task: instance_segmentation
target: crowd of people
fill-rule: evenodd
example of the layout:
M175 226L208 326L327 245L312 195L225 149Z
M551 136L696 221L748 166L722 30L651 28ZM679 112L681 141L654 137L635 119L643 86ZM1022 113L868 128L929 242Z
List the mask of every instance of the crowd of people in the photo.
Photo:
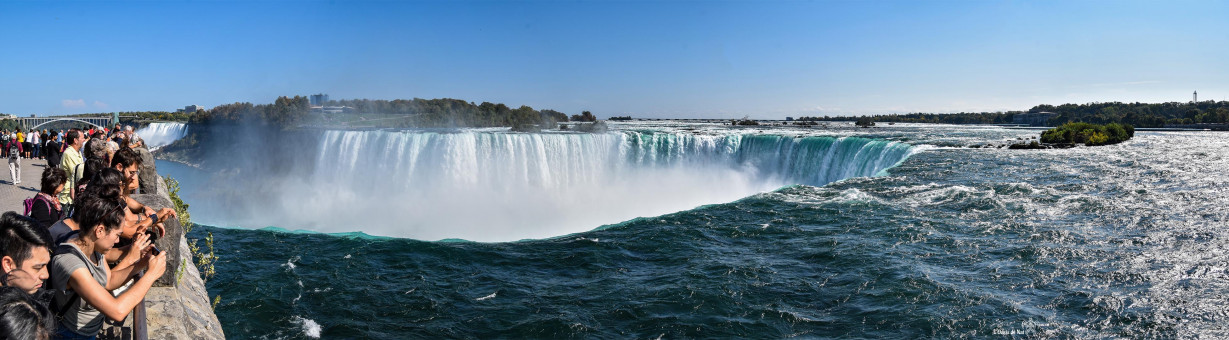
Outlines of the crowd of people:
M48 129L24 131L20 128L0 131L0 157L8 160L10 175L12 179L11 184L16 185L21 184L21 159L37 159L46 160L49 167L58 166L65 152L69 145L65 141L66 130L54 130ZM125 145L132 147L144 146L142 140L133 130L131 126L122 127L117 123L112 129L89 127L77 130L87 138L104 140L103 145L108 154L112 155Z
M14 158L45 158L48 163L42 173L39 191L25 202L25 213L4 212L0 219L0 339L96 339L106 319L123 321L166 270L166 257L152 243L166 232L162 222L178 216L172 208L156 210L145 206L130 197L137 191L142 160L135 148L142 146L130 127L122 130L118 125L113 129L22 132L4 132L5 157L10 157L10 169ZM13 174L16 185L21 175Z

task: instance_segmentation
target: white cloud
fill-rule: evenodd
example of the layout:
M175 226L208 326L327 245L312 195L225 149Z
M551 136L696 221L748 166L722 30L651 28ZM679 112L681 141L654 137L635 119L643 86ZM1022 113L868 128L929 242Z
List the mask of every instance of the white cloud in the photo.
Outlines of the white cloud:
M101 109L106 109L110 106L108 104L95 100L92 105L94 108Z
M62 105L66 108L82 108L86 106L84 99L66 99L62 101Z

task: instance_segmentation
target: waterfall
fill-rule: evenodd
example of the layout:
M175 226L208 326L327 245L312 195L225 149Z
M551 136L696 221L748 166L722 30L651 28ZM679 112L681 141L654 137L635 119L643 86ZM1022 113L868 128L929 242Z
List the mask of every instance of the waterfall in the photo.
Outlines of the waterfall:
M187 124L176 122L159 122L157 123L151 123L147 126L136 131L137 135L141 137L145 144L151 151L167 145L183 137L187 132Z
M725 170L743 173L748 180L773 188L793 184L818 186L852 177L873 176L903 160L913 149L907 144L854 137L840 138L818 137L799 138L768 135L744 135L710 136L684 134L627 132L599 134L419 133L368 131L326 131L323 136L312 176L315 182L374 190L392 188L415 190L436 186L454 189L468 187L514 189L518 190L530 188L558 189L581 184L603 183L616 184L664 170L702 171ZM351 182L352 178L382 178L379 182L365 181Z
M846 178L878 175L907 158L914 148L904 143L853 137L791 137L768 135L700 135L681 133L624 131L599 134L542 133L534 134L473 131L454 133L372 131L322 131L311 157L298 172L262 187L245 187L246 191L278 191L276 197L265 198L258 204L236 203L234 209L246 209L250 220L230 222L246 226L276 226L329 232L362 231L369 234L432 240L455 238L478 241L502 241L560 236L639 217L655 216L738 199L793 184L819 186Z

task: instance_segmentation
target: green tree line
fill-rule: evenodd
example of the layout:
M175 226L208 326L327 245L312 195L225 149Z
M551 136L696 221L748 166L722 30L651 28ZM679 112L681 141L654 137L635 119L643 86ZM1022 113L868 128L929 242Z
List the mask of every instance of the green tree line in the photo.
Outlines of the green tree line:
M220 124L233 123L252 124L284 128L290 128L297 127L310 113L310 103L307 97L303 96L288 97L283 96L277 98L273 104L255 104L244 102L220 105L208 110L199 111L189 117L189 123L196 124Z
M570 119L565 113L548 109L536 110L529 106L521 106L514 109L504 104L485 102L478 104L457 99L444 98L440 99L427 99L416 98L408 100L404 99L388 100L354 99L332 100L328 104L332 106L347 106L360 113L394 114L415 115L411 126L418 127L519 127L531 125L551 126L559 122L565 122ZM587 111L582 115L573 115L572 120L592 121L597 119Z
M1229 101L1200 101L1202 102L1132 103L1114 102L1052 105L1046 104L1036 106L1026 111L988 112L973 113L967 112L945 114L931 113L917 113L861 116L857 117L802 117L798 120L817 121L844 121L869 118L879 122L936 123L957 124L1009 124L1013 122L1013 117L1018 114L1048 112L1058 114L1047 122L1051 127L1073 122L1082 122L1098 124L1119 123L1152 128L1174 125L1210 123L1229 124Z

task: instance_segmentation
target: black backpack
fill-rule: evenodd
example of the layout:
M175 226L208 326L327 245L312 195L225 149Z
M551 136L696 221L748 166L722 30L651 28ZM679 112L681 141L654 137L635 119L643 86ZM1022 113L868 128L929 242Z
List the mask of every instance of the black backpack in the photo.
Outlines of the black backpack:
M68 296L63 304L56 304L53 298L50 304L50 309L57 320L61 320L67 312L69 308L77 301L81 299L80 295L72 290L68 290ZM78 251L72 246L63 244L62 239L65 243L72 235L77 234L76 230L64 236L60 240L56 240L58 245L53 252L53 256L61 254L70 253L82 260L87 264L94 263L87 259ZM92 277L94 271L87 266L86 270L91 272Z

